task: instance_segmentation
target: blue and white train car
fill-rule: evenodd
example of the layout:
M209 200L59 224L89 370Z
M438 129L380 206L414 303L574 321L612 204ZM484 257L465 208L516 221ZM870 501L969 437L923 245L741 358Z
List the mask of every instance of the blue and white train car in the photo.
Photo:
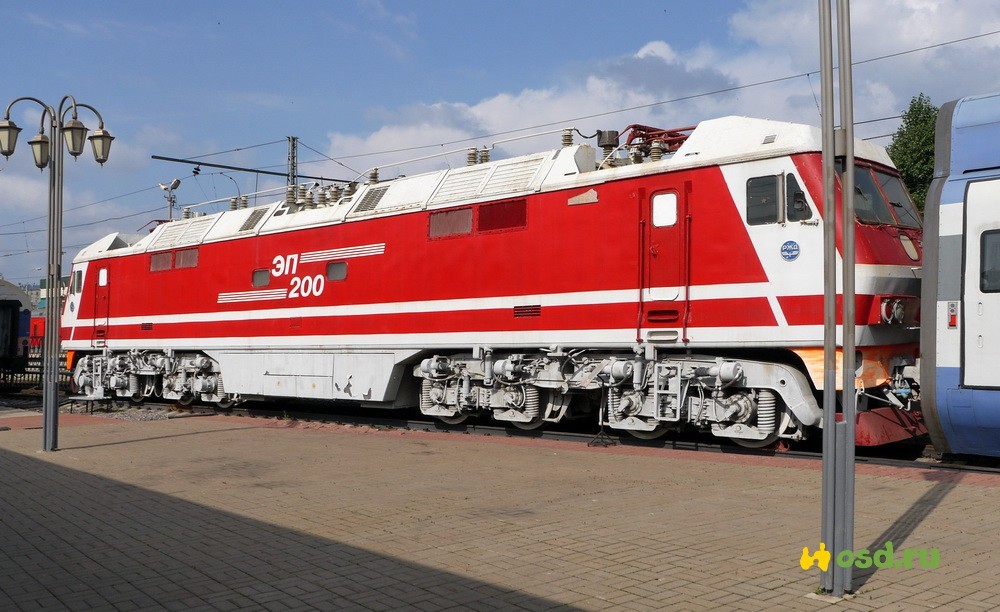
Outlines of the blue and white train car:
M935 171L926 202L924 225L924 265L923 269L921 391L925 421L935 447L942 453L1000 456L1000 93L965 98L942 105L936 125Z

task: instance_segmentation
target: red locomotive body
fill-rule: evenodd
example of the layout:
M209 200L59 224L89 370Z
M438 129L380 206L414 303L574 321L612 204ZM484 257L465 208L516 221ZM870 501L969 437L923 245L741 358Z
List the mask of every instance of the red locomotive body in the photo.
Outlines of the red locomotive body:
M64 347L77 353L74 380L86 397L149 396L223 403L258 397L296 397L351 401L374 407L411 405L451 423L481 412L525 429L589 412L604 425L652 438L668 429L695 426L751 446L804 437L821 425L823 294L819 130L794 124L730 117L669 133L633 125L628 156L609 154L602 160L586 145L362 185L351 189L166 223L139 240L113 234L83 250L75 260L63 322ZM913 425L903 412L910 397L904 370L915 361L920 226L884 150L858 142L857 334L866 409L895 411L894 421ZM866 428L861 421L858 440L879 444L908 434L905 428Z

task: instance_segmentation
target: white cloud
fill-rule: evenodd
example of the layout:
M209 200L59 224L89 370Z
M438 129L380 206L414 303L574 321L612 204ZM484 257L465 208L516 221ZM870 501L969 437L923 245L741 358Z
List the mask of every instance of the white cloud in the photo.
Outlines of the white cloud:
M620 128L631 122L673 127L728 113L818 124L819 120L818 19L814 5L805 5L799 0L752 0L730 18L731 38L728 43L701 43L692 49L680 49L666 40L647 41L630 55L609 58L559 87L527 88L519 92L503 92L473 104L446 102L388 111L386 125L368 137L330 134L330 156L398 149L534 127L540 130L573 125L585 131L597 128ZM1000 89L1000 73L975 67L992 66L1000 35L860 64L854 68L855 118L860 121L898 115L918 92L926 92L938 104L965 95ZM1000 4L982 1L889 0L882 3L855 3L852 8L852 43L855 62L1000 29ZM893 131L898 121L859 126L858 135L869 136ZM534 143L509 143L503 147L511 155L554 145Z
M636 57L640 59L652 56L663 60L669 63L675 63L677 60L677 55L668 43L662 41L652 41L644 46L636 53Z

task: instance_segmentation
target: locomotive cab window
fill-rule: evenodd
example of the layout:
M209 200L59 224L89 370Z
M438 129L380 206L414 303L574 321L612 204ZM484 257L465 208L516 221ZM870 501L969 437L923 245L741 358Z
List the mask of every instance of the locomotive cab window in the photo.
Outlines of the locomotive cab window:
M786 175L786 217L787 221L802 221L812 218L812 212L806 200L804 189L801 189L797 180L793 174Z
M805 194L793 173L750 178L747 182L747 221L749 225L759 225L809 220L812 216L812 211L808 204Z
M70 294L78 294L82 292L83 278L83 274L82 270L75 270L72 275L71 281Z
M252 287L265 287L269 285L271 274L270 269L262 269L254 270L252 274Z
M980 289L982 293L995 293L1000 292L1000 230L986 231L981 236L981 268Z
M747 182L747 201L746 205L747 221L749 225L759 225L775 223L779 222L779 176L775 175L750 178Z
M662 193L654 196L652 200L652 222L654 227L664 227L676 225L678 218L678 202L676 193Z
M922 224L920 216L899 177L877 169L862 165L856 165L854 174L855 188L855 214L858 221L865 224L890 225L912 228L920 228ZM843 159L837 159L837 176L843 180Z

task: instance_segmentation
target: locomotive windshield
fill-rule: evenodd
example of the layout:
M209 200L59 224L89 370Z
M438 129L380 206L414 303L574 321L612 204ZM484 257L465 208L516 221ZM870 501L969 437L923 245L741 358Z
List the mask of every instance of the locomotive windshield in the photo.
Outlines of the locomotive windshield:
M881 170L862 165L855 165L855 215L862 224L889 225L910 228L921 228L921 221L901 180L896 176ZM842 165L838 170L838 174L842 174Z

